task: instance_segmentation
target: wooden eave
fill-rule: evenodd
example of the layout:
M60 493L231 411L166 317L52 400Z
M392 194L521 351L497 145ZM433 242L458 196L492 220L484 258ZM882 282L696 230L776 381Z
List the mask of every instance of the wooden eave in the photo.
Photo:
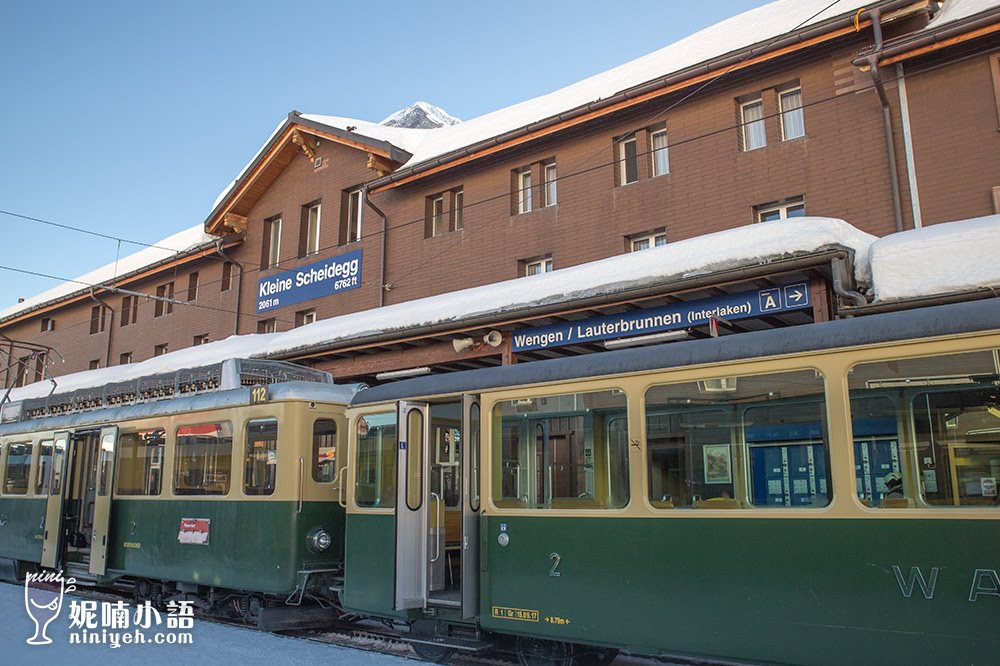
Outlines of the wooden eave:
M135 273L118 277L115 281L115 287L123 287L174 269L211 255L215 255L217 251L214 243L210 246L161 263L152 265ZM54 311L83 300L90 299L90 288L81 286L82 292L75 292L67 296L36 307L14 315L0 322L0 329L28 320L42 314ZM115 291L104 283L92 287L97 293L111 293ZM242 242L242 238L224 241L224 248L232 247Z
M313 123L292 121L288 123L227 194L205 222L206 233L219 235L225 232L220 229L227 214L246 217L253 206L297 155L303 155L304 147L296 142L296 136L311 136L349 147L378 157L387 162L394 162L398 156L382 142L366 143L360 135L354 139L334 131L325 131Z

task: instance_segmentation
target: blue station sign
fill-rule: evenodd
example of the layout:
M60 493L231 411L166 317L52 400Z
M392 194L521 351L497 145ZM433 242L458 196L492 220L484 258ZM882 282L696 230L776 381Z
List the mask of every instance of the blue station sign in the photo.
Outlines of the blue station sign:
M606 315L565 323L527 329L513 334L512 350L516 352L643 335L707 325L712 317L733 320L751 318L764 315L811 308L809 289L806 282L791 285L724 295L718 297L611 315Z
M259 279L256 311L259 313L361 287L361 269L362 251L358 249L351 252Z

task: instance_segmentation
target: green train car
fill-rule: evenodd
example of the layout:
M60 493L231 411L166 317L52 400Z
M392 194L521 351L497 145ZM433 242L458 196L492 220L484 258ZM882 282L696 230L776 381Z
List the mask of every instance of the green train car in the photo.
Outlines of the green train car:
M991 300L862 317L800 327L407 380L360 391L348 412L351 441L347 489L345 609L395 621L423 657L436 660L489 644L514 652L524 664L608 663L619 650L652 655L683 655L762 663L996 664L1000 658L1000 355L1000 302Z
M337 458L338 440L346 429L345 408L358 386L335 386L328 375L285 363L233 360L207 367L23 402L6 411L0 430L2 485L0 496L0 556L11 579L36 566L63 570L83 584L131 587L137 600L191 599L204 611L225 613L267 628L308 623L315 608L300 605L304 597L334 600L343 577L344 498L341 492L344 463ZM328 622L329 612L317 614Z

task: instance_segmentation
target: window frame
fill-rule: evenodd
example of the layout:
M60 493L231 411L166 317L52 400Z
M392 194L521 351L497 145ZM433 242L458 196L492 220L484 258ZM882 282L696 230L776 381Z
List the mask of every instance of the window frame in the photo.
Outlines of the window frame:
M431 197L430 204L430 232L431 237L437 237L442 236L446 233L445 206L445 199L443 193Z
M761 94L754 97L740 102L740 119L741 125L742 147L742 152L749 152L763 148L767 146L766 125L764 115L764 103ZM748 130L751 126L760 127L760 132L762 140L760 144L751 146L750 137ZM760 112L760 118L755 119L747 122L747 109L754 107L758 108Z
M360 187L346 192L345 231L345 243L357 242L361 240L363 216L362 193Z
M464 229L464 188L461 188L454 190L454 202L452 214L453 214L454 222L453 226L456 231Z
M239 433L233 428L232 421L228 420L194 423L185 423L176 425L172 430L173 444L171 451L170 497L218 497L222 498L229 497L233 489L233 449ZM180 455L181 449L181 444L179 440L179 430L186 428L197 428L206 426L229 426L229 470L224 493L177 493L177 486L178 476L181 469L180 461L184 458ZM217 460L220 456L214 456L213 460Z
M523 167L515 172L516 190L517 214L524 214L532 212L533 208L532 193L532 176L530 167Z
M267 242L264 269L270 269L278 267L280 263L281 246L282 216L276 216L264 221L267 225Z
M312 256L320 253L320 237L322 221L322 206L321 202L317 202L306 207L305 217L306 219L304 245L304 257ZM312 213L315 211L315 219Z
M280 424L278 416L261 416L247 419L243 425L242 431L243 435L243 443L240 469L241 473L240 489L243 496L247 498L262 497L271 497L275 494L279 481L279 477L277 473L280 460L278 454L279 450ZM248 458L252 424L259 422L273 422L274 428L273 448L265 448L264 470L266 471L268 466L274 466L270 476L270 486L254 486L266 492L250 492L247 482ZM266 462L267 454L273 450L275 456L274 463Z
M638 234L628 237L629 249L630 252L635 252L662 246L667 244L667 236L665 228L648 232ZM637 248L636 245L644 241L650 242L647 247ZM662 242L657 241L662 238Z
M542 167L543 183L543 207L557 206L558 202L558 198L557 183L558 179L556 162L551 162L543 163Z
M548 255L535 259L523 261L524 267L524 276L529 277L536 276L554 271L552 257ZM537 272L531 273L532 267L537 267L541 269Z
M782 141L791 141L805 136L804 117L804 108L802 98L802 89L800 84L799 85L778 91L779 123ZM793 114L798 116L801 129L801 133L790 137L787 132L786 117L791 117ZM798 106L786 111L783 105L783 101L785 97L793 94L797 94L799 98L799 102Z
M638 156L638 140L636 135L632 134L629 138L618 140L619 152L618 160L619 172L619 186L625 186L639 181ZM630 144L634 153L630 158L628 155L628 147ZM634 177L629 180L629 166L634 173Z
M784 220L807 216L804 198L800 196L783 199L776 202L754 206L753 211L754 223L764 223ZM779 216L775 219L763 219L764 215L777 212ZM794 214L799 210L801 210L801 214ZM789 214L791 210L793 213Z
M669 175L670 171L669 162L669 139L668 131L665 125L650 132L651 173L653 178L665 175ZM658 170L658 158L661 153L665 164L663 172ZM661 136L664 138L664 145L660 148L656 148L656 139Z

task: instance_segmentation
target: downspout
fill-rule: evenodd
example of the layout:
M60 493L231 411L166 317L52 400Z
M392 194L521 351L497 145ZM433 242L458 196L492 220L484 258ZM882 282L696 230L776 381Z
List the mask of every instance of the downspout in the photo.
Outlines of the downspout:
M89 296L103 308L110 312L109 323L109 328L106 353L105 367L110 367L110 360L111 356L114 326L114 308L96 296L94 288L91 288Z
M891 117L889 101L884 88L884 84L880 77L878 66L878 57L883 46L883 38L880 21L880 9L873 9L869 13L872 23L875 40L873 51L865 57L871 75L882 105L885 136L888 158L888 164L896 231L903 231L902 213L895 153L895 145L891 122Z
M362 196L365 202L382 220L382 227L380 245L380 262L378 307L383 307L385 294L391 287L385 283L386 269L386 248L387 226L387 215L369 199L368 185L361 187Z
M216 252L222 259L232 264L237 268L239 276L237 281L236 290L236 301L234 323L234 335L238 335L240 313L241 311L241 303L243 268L241 264L237 261L224 253L223 248L223 239L219 239L216 244Z
M911 129L910 122L904 69L902 63L897 63L895 67L896 71L904 146L904 150L910 195L910 202L914 228L922 228L922 217L920 207Z

